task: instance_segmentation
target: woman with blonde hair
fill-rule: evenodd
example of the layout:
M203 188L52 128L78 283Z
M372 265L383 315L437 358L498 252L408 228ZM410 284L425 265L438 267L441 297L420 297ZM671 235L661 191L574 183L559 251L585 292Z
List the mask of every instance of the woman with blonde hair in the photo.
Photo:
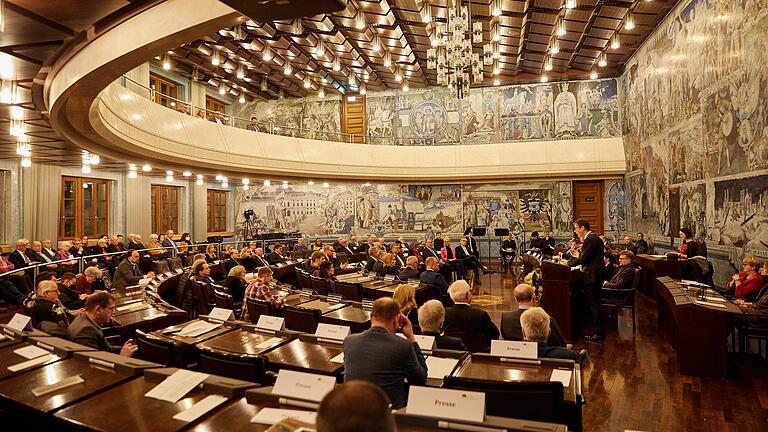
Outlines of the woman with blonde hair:
M395 255L391 253L385 253L381 260L383 264L382 268L378 271L379 276L393 275L398 276L398 270L395 263Z
M209 244L206 246L205 257L206 260L209 264L215 262L218 258L216 252L216 245L214 244Z
M246 272L245 267L241 265L236 265L230 269L228 276L223 280L222 284L228 291L236 301L238 301L243 298L246 287L246 277L245 279Z
M412 324L418 323L418 306L415 299L415 288L409 284L400 284L395 290L393 294L393 300L400 306L400 312L408 317Z

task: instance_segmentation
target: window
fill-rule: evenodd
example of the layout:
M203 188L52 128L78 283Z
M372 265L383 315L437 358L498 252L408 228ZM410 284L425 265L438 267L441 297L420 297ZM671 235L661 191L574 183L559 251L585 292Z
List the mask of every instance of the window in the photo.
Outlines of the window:
M188 109L188 105L179 101L179 95L182 91L183 87L173 82L153 74L150 74L150 87L153 91L152 95L153 101L166 107L179 111L186 112Z
M155 185L151 186L152 197L151 201L152 213L152 233L161 233L170 230L179 231L178 227L179 211L179 200L181 187L177 186Z
M109 185L107 180L75 177L62 177L62 190L61 199L59 237L63 239L72 239L84 236L95 237L109 232Z
M228 191L214 190L208 189L208 217L207 232L222 232L227 231L227 211Z
M208 120L222 123L226 124L227 120L227 109L228 105L224 102L214 98L210 96L206 96L206 100L207 118Z

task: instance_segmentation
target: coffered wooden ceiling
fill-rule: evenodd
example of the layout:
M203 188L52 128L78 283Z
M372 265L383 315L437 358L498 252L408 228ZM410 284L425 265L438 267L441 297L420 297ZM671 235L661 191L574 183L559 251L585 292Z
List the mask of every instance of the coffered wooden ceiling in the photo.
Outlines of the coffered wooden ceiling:
M275 99L281 92L286 96L316 95L320 84L328 90L335 88L342 92L357 91L348 81L351 75L369 91L401 88L402 83L394 79L398 69L411 88L437 85L436 71L427 69L427 54L436 23L445 22L451 0L350 0L345 9L338 12L295 20L258 23L251 21L237 29L230 28L170 51L171 66L178 72L217 85L223 80L234 95L243 90L249 98ZM471 21L483 22L483 43L473 45L474 51L482 54L483 45L492 41L494 27L498 32L500 84L539 82L554 40L559 44L559 53L551 55L553 70L546 73L550 80L588 78L594 69L601 77L618 75L627 60L675 4L676 0L576 0L574 8L566 9L565 0L465 0L461 3L470 7ZM484 85L493 85L493 66L484 66ZM562 18L566 31L564 36L556 36L557 24ZM607 66L598 67L596 62L603 51L607 57ZM236 78L238 64L246 67L245 79ZM629 13L636 25L629 31L624 24ZM308 74L313 84L309 90L304 87L304 79ZM610 48L613 37L619 37L619 49ZM220 58L220 65L214 66L211 60L214 55ZM391 66L385 66L386 53L391 56ZM268 80L266 91L262 90L261 80ZM291 66L288 74L283 73L286 62ZM264 61L265 50L273 57ZM340 62L339 70L334 70L334 62ZM499 16L494 16L494 8L498 8Z

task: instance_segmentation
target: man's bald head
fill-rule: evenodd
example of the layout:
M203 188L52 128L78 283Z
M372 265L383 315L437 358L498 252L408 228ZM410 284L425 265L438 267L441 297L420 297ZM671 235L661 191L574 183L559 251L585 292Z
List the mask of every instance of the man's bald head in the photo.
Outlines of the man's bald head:
M518 304L532 304L534 300L535 293L534 289L531 285L527 284L520 284L515 287L513 293L515 298Z
M317 432L392 432L396 430L394 417L391 412L389 399L384 391L374 384L364 381L350 381L337 386L324 397L319 406L316 421Z
M374 301L371 314L372 318L378 321L387 322L391 321L400 314L400 309L397 303L390 297L383 297Z

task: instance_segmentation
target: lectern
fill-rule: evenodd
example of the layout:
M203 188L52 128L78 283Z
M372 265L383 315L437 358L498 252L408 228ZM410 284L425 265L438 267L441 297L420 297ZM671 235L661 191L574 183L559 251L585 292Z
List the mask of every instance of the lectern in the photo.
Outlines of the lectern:
M573 292L576 285L578 284L580 271L576 270L572 270L568 265L547 260L541 261L543 295L540 301L540 305L548 314L556 319L566 341L571 342L573 338L572 328L573 320L572 322L573 315L572 306L575 302Z

